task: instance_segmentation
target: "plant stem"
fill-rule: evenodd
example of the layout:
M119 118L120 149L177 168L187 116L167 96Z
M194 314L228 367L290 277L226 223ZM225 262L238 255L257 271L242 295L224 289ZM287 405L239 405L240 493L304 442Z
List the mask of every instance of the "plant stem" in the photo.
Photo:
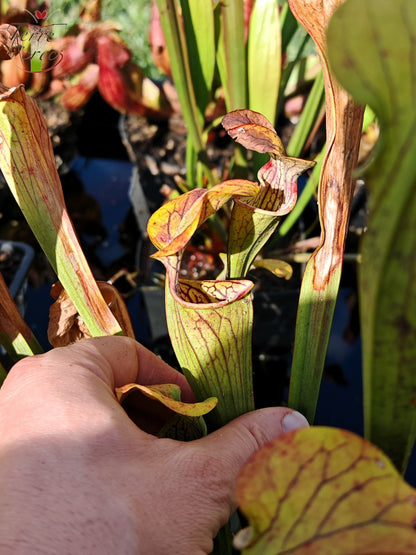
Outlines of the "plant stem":
M232 535L229 523L225 524L219 531L215 539L214 540L214 544L213 555L232 555L233 551L232 544Z
M0 386L2 385L4 381L7 376L7 374L2 364L0 362Z
M187 125L191 142L196 153L197 160L203 165L204 173L210 185L215 183L214 177L210 168L203 138L203 132L201 120L197 105L193 86L185 37L182 27L177 2L174 0L157 0L161 23L169 55L173 78L185 121Z
M244 17L243 0L230 0L221 4L220 32L217 58L217 62L222 84L224 88L227 112L248 107L247 94L247 81L246 50L244 36ZM239 145L235 145L235 168L233 174L236 177L244 178L247 174L247 158L246 153Z
M42 353L43 351L31 330L23 319L8 289L2 274L0 272L0 344L2 344L13 361L17 361L24 357ZM1 380L1 372L0 374L0 382Z

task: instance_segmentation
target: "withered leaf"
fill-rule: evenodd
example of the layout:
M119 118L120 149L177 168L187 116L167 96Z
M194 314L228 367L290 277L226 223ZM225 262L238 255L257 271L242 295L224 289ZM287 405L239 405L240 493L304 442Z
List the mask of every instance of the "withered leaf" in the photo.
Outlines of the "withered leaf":
M261 114L251 110L246 109L229 112L223 119L221 123L231 137L246 148L262 153L274 154L278 156L285 156L285 150L283 145L274 128L267 118Z
M50 316L48 330L48 339L52 346L57 347L65 346L92 336L77 310L68 294L63 288L59 281L52 286L51 292L51 296L55 299L55 303L50 307ZM133 329L127 309L123 300L115 287L108 283L99 281L97 283L103 298L120 325L124 334L133 338L135 337Z
M158 401L176 413L194 417L198 417L208 413L217 405L218 401L215 397L211 397L202 402L188 403L180 401L180 388L175 384L139 385L141 384L131 383L116 389L117 398L121 404L131 393L139 391L144 395L154 400Z
M416 552L416 534L414 526L416 515L416 491L405 483L391 462L376 446L346 430L322 427L312 427L297 430L284 434L261 448L246 464L238 478L236 495L241 509L250 522L251 533L237 534L235 546L243 550L244 555L319 555L323 554L340 555L352 554L371 555L410 555Z

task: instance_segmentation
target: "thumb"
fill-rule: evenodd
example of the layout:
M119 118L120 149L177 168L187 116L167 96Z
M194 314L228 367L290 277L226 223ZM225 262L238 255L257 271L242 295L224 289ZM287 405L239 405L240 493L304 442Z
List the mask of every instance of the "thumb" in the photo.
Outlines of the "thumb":
M223 483L229 485L229 499L232 506L236 507L235 496L235 483L240 470L250 457L263 445L281 434L292 430L309 426L305 417L300 413L287 408L274 407L262 409L248 413L232 421L225 426L202 439L198 440L212 457L217 458L222 462L220 470L223 474Z

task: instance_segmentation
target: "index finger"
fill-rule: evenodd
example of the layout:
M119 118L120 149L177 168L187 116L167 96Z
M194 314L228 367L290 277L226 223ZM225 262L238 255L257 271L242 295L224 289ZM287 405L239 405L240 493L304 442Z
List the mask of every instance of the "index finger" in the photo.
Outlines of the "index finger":
M183 374L171 367L160 358L135 340L125 337L101 337L84 340L76 345L86 348L93 357L103 357L111 370L113 387L120 387L129 383L139 383L143 385L151 385L165 383L172 383L178 385L181 389L183 402L193 402L195 398L190 387Z
M131 338L119 336L109 336L85 339L77 343L64 347L56 348L44 354L35 356L43 359L42 366L50 369L55 366L59 371L63 364L70 362L72 368L76 367L86 369L99 377L112 389L131 383L139 383L143 385L149 385L165 383L177 384L181 389L183 402L193 402L195 399L191 389L184 376L163 361L159 357ZM32 357L27 362L31 366L34 361ZM26 367L25 360L20 363L21 367ZM29 368L29 373L34 370Z

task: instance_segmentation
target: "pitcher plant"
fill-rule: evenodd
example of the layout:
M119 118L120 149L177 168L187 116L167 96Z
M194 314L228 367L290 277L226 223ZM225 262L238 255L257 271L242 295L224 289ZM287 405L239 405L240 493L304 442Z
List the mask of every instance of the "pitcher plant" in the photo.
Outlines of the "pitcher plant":
M230 179L207 189L195 189L168 202L151 216L148 226L149 237L159 250L153 256L162 262L166 269L166 309L169 332L178 361L198 399L213 395L218 398L218 405L208 418L214 426L222 425L243 413L254 409L252 378L251 347L253 315L251 290L254 284L245 278L254 260L281 220L295 205L297 193L297 178L316 162L288 157L282 144L271 123L261 114L248 110L236 110L225 116L223 125L230 135L244 146L261 153L268 153L271 160L258 171L258 183L240 179ZM220 278L215 280L193 281L180 278L180 272L182 255L197 228L231 199L233 203L230 221L225 267Z

